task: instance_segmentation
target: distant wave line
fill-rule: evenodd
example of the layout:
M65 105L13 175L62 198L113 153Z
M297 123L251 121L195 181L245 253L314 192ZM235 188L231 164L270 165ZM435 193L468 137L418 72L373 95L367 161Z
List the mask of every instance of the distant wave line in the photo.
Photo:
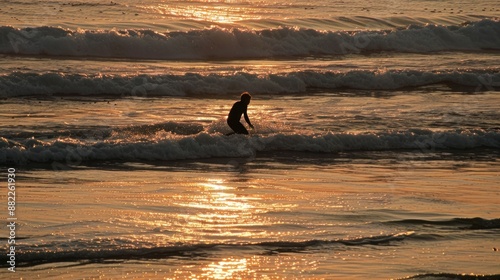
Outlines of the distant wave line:
M476 91L495 90L500 89L500 69L496 68L489 69L461 69L433 71L407 70L389 70L381 71L353 70L345 72L337 71L315 71L309 70L286 73L261 75L242 72L237 72L229 75L217 74L204 75L195 73L187 73L183 75L134 75L130 76L112 75L95 75L48 73L43 74L14 72L6 75L0 75L0 97L11 97L32 96L45 97L54 95L71 96L87 96L97 98L101 96L111 96L116 98L172 96L205 95L220 95L240 93L244 91L266 94L290 94L305 93L310 91L344 89L365 90L390 90L418 88L424 86L440 84L461 87L469 87Z
M398 28L382 31L327 31L290 27L259 30L252 30L241 28L233 28L227 29L218 27L207 29L161 33L150 29L136 30L70 30L56 27L16 28L8 26L0 26L0 54L36 55L55 56L117 58L179 60L236 59L333 55L342 55L377 52L427 53L446 51L471 51L500 50L500 21L488 19L461 25L444 26L440 25L410 25L405 28Z

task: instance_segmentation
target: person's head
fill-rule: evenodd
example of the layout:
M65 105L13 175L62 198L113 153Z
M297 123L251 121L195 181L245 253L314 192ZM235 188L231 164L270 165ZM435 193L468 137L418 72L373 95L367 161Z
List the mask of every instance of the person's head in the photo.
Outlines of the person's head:
M251 96L248 92L245 92L241 94L241 101L246 104L248 105L249 104L252 97Z

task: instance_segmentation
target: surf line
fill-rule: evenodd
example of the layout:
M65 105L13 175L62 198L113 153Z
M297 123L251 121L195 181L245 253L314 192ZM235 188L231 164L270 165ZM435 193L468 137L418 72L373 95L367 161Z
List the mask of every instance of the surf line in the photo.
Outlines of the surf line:
M8 181L7 188L8 188L7 203L8 216L7 221L7 227L9 230L9 236L7 240L8 245L7 262L9 265L8 270L12 272L16 272L15 268L16 262L16 250L15 246L16 234L16 220L17 220L15 212L16 210L16 172L15 168L9 168L7 177Z

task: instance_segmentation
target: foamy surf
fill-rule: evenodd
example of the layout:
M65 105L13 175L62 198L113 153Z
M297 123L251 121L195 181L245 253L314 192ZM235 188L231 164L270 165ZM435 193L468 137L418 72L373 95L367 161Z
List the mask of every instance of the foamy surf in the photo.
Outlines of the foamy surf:
M130 97L180 96L197 95L219 95L237 94L245 91L276 95L280 94L303 93L308 91L348 89L377 90L416 89L423 86L442 84L459 87L467 87L478 90L493 90L500 87L500 76L499 69L455 69L457 70L439 71L398 70L366 71L356 70L344 72L338 71L303 71L263 75L240 72L225 75L221 74L212 74L204 75L193 73L189 73L182 75L136 75L132 76L104 75L90 75L51 73L40 74L32 73L15 73L0 76L0 97L14 97L29 96L46 97L54 95L100 97L98 96L125 98Z
M344 55L362 53L386 52L422 53L449 51L480 51L500 49L500 21L486 19L468 24L447 26L441 25L411 25L405 28L382 31L327 31L288 27L259 30L233 28L227 29L218 27L209 29L163 33L151 30L72 30L55 27L16 28L8 26L0 26L0 54L19 55L35 55L71 57L125 58L134 59L189 60L223 59L276 58L307 56Z
M250 157L259 152L288 151L293 152L334 153L345 151L373 151L414 150L420 152L439 150L459 150L481 148L500 148L500 133L495 130L486 131L482 130L470 131L445 131L415 130L374 133L334 133L330 132L322 134L276 133L268 135L255 135L250 137L241 135L227 136L218 133L214 134L203 132L192 135L177 135L162 130L152 135L147 136L142 134L136 136L127 134L126 138L82 139L68 137L49 140L28 139L15 142L5 138L0 138L0 163L7 164L26 164L32 162L47 163L73 161L81 162L86 161L168 161L190 159Z

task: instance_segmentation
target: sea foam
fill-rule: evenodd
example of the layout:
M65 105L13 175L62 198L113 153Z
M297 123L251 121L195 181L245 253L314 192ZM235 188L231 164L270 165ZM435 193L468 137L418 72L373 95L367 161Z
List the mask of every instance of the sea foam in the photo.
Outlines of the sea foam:
M428 85L439 84L444 84L467 87L471 87L477 90L492 90L500 88L500 69L462 69L445 71L396 70L382 71L368 71L354 70L346 72L332 71L298 71L289 73L260 75L242 72L225 75L221 74L212 74L204 75L192 73L187 73L183 75L136 75L130 76L108 75L89 75L54 73L14 73L6 75L0 75L0 97L65 95L129 97L168 96L181 96L201 94L215 95L234 94L246 91L269 94L302 93L311 90L353 89L372 90L394 90L404 88L415 88Z
M180 60L232 59L249 58L289 57L319 55L343 55L355 53L376 52L384 51L422 53L445 51L467 51L494 50L500 49L500 21L485 19L480 21L464 25L445 26L435 25L411 25L406 28L394 29L382 31L328 31L287 27L260 30L216 28L162 33L147 29L141 30L71 30L55 27L42 27L21 29L7 26L0 27L0 54L9 54L86 57Z
M425 130L410 130L374 133L334 133L330 132L322 134L274 133L266 135L255 135L250 137L241 135L225 136L219 133L200 132L192 135L178 135L170 132L158 133L150 136L148 140L141 135L137 137L133 136L98 139L89 139L64 137L53 140L38 140L30 138L22 141L14 141L4 138L0 138L0 163L26 164L30 162L51 163L79 163L87 161L104 161L108 160L129 161L145 161L246 157L252 157L261 152L285 151L294 152L335 153L343 151L370 151L411 150L419 152L425 152L444 149L451 150L482 148L500 148L500 133L494 130L490 131L477 130L471 131L446 131L436 132Z

